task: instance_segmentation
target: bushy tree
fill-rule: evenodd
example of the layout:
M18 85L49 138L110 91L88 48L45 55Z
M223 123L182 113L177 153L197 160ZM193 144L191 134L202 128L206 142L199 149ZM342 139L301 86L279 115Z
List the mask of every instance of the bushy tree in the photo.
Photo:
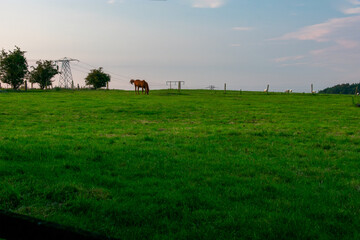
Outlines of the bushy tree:
M95 69L91 70L87 77L86 76L85 81L86 85L92 85L95 89L103 87L105 87L107 82L110 82L110 75L103 72L102 68L100 67L99 69Z
M47 60L43 61L42 62L41 60L36 62L37 66L35 69L33 66L33 70L30 73L29 77L29 81L32 83L37 83L39 84L41 89L43 89L47 87L48 86L52 85L52 78L59 73L60 73L58 70L58 66L52 61Z
M0 57L0 78L3 83L10 84L14 90L16 90L24 83L24 79L26 75L28 72L28 66L27 61L24 55L25 53L26 52L20 50L20 48L16 46L14 50L15 51L11 51L7 52L3 49L1 52Z
M350 83L347 83L343 84L339 84L332 87L327 88L323 90L319 91L319 93L334 94L355 94L355 93L357 89L359 93L360 87L360 83L348 84Z

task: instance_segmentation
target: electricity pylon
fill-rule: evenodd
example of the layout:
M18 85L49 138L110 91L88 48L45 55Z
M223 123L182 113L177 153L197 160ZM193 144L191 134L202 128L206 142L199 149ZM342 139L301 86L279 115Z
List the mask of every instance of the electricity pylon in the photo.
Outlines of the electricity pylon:
M211 85L205 88L209 88L211 90L215 90L216 87L213 85Z
M73 81L72 73L71 72L70 63L71 61L75 61L79 62L80 61L76 59L66 58L65 56L65 58L54 61L57 63L62 63L60 73L59 82L59 86L62 87L67 88L65 89L71 88Z

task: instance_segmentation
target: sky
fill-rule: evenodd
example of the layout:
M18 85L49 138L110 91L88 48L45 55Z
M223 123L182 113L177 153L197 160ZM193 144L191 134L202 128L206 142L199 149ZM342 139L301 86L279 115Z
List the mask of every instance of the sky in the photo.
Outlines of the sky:
M129 79L144 79L149 82L150 89L169 88L165 81L185 81L184 89L204 89L212 84L221 90L227 83L227 89L240 90L263 91L269 83L271 91L284 91L291 88L294 92L309 92L311 83L317 91L341 83L360 83L360 0L168 0L0 0L0 48L10 51L17 46L26 53L29 65L35 65L36 60L57 60L65 57L77 59L81 62L72 62L71 67L75 84L85 85L84 79L91 69L101 67L111 75L110 89L132 89ZM58 86L58 76L53 84Z

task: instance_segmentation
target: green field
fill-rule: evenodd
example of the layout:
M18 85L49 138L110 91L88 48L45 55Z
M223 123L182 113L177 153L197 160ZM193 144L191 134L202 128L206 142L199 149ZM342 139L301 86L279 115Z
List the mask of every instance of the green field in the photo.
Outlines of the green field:
M167 91L151 91L149 96L136 96L132 91L94 91L0 92L0 208L121 239L360 239L360 109L353 106L350 95L268 94L249 92L239 92L183 91L181 95Z

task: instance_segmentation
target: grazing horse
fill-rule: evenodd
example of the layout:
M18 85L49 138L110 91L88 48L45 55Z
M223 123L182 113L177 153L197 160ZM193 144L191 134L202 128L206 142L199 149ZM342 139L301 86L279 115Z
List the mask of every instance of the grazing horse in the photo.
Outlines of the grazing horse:
M142 95L143 93L145 88L145 94L149 94L149 88L148 83L144 80L137 80L139 79L135 80L131 79L130 82L130 83L135 85L135 93L138 94L139 94L139 89L141 86L142 90ZM136 91L137 89L137 93Z

